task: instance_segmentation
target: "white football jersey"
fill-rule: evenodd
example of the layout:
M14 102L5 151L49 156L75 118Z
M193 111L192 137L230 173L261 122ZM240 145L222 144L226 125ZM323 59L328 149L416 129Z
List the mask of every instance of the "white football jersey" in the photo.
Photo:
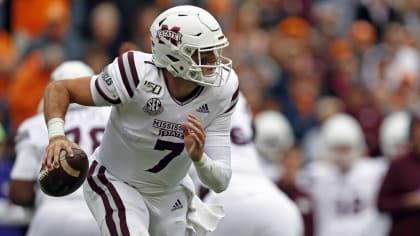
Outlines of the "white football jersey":
M114 104L101 146L95 153L98 162L116 177L134 186L141 192L159 192L178 184L186 175L192 163L184 146L183 133L181 129L181 124L187 121L187 116L191 113L197 116L202 123L206 133L205 153L211 147L225 147L229 149L230 142L229 138L230 118L238 98L238 80L236 74L232 71L225 86L219 87L198 87L190 97L181 103L170 95L165 82L162 69L155 66L152 61L152 55L134 51L130 51L119 56L98 75L93 77L91 89L96 104L101 105L105 101L109 104ZM209 155L211 159L216 159L217 155L213 156Z
M24 121L19 127L17 132L15 148L16 154L16 159L11 174L11 179L29 181L37 180L44 152L48 144L48 134L43 114L38 114ZM109 117L110 111L110 107L87 107L71 105L71 107L68 111L65 118L65 133L68 138L77 143L89 156L99 144L103 135L106 123ZM83 198L82 188L79 188L77 191L62 198ZM38 190L43 195L37 194L37 206L40 202L40 196L45 197L47 196Z
M376 207L376 196L384 174L387 168L386 162L379 160L367 158L362 158L354 162L350 170L345 173L341 172L337 166L327 161L319 160L309 164L304 170L298 180L298 185L310 193L315 205L314 212L315 236L334 236L339 235L358 236L371 235L384 236L387 229L387 225L382 223L381 216ZM375 224L375 228L371 227Z

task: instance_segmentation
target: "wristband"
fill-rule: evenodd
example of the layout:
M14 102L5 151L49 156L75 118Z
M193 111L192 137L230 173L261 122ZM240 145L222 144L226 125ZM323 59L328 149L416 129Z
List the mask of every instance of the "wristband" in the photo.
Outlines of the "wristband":
M65 136L64 129L64 120L60 118L53 118L49 120L48 120L47 124L48 134L49 140L57 136Z

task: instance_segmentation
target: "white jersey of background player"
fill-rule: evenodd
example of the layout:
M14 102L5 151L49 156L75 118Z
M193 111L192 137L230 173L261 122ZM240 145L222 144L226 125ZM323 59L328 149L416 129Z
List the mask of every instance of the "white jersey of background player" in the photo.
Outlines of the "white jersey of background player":
M151 25L151 33L153 54L131 51L120 55L97 76L81 79L77 82L71 81L51 85L46 91L46 108L57 107L50 113L46 112L48 126L53 133L55 127L61 123L60 118L65 110L66 104L59 103L67 98L89 105L113 105L111 114L101 145L94 154L95 159L90 168L84 190L87 202L101 229L102 235L185 235L187 226L201 234L213 229L221 215L216 211L212 220L204 219L195 207L205 210L204 206L193 206L200 203L194 193L194 188L191 180L187 174L193 160L201 180L216 192L225 190L230 180L230 118L236 104L239 92L236 74L230 69L231 61L221 55L221 49L227 46L228 42L216 20L206 11L200 8L191 6L178 6L161 13ZM51 139L47 154L44 159L44 164L51 168L51 160L58 164L56 155L51 155L54 150L67 149L71 144L61 135ZM60 89L68 90L68 94L58 93ZM90 94L84 91L90 88ZM180 91L184 92L181 98Z
M232 144L231 153L232 177L231 182L227 190L219 194L209 191L204 200L209 203L218 203L223 204L225 211L225 216L215 231L207 234L213 236L237 235L246 236L279 236L283 235L292 236L299 236L303 235L303 222L299 211L295 204L282 192L272 182L264 173L265 170L260 166L260 158L253 142L254 131L252 128L252 118L247 105L243 96L240 96L237 107L232 117L231 132L231 140Z
M383 236L386 229L380 228L383 227L376 205L376 197L386 166L384 162L369 158L363 157L366 146L362 131L358 122L348 115L339 113L331 117L325 122L321 128L321 138L326 148L326 160L317 160L307 165L304 170L298 181L298 185L304 188L310 195L313 201L314 207L314 227L316 236L358 236L371 235Z
M28 203L35 200L35 213L30 225L27 235L33 236L46 235L81 235L91 236L100 235L99 229L84 200L82 188L67 196L56 198L50 197L46 195L41 191L36 183L41 165L43 154L48 143L48 134L45 126L44 117L42 113L27 119L21 124L18 130L15 148L16 152L16 160L11 175L12 182L11 195L16 198L25 193ZM99 144L103 134L110 112L110 108L106 107L87 107L76 105L71 105L66 115L66 122L65 129L66 135L80 145L80 146L87 154L91 154ZM63 63L54 70L51 77L52 81L62 79L93 75L92 69L82 62L78 61L68 61ZM29 185L29 192L22 190ZM24 186L18 184L23 182L28 184Z

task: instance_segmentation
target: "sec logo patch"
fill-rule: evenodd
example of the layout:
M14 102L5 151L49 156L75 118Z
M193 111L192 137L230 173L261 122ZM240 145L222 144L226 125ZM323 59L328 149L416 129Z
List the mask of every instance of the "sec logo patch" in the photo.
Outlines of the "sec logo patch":
M150 115L157 115L163 112L164 110L164 109L160 100L161 99L156 98L152 98L148 100L147 100L146 104L143 108L143 111L149 114Z

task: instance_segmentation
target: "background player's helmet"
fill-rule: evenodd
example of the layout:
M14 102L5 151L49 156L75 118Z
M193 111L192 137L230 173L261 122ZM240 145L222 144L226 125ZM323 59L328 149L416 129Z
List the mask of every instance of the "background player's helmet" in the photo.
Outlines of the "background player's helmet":
M71 61L65 61L55 68L51 74L50 78L50 82L61 80L78 78L82 77L93 76L94 72L92 68L83 62L78 60L75 60ZM38 105L37 111L42 113L43 109L43 101L42 98L40 102ZM72 104L70 105L74 107L78 105Z
M50 79L50 81L54 81L72 78L78 78L83 77L90 76L94 75L94 72L91 67L90 67L83 62L82 61L78 61L74 60L76 61L67 61L62 63L57 67L55 69L52 73Z
M352 117L346 114L340 113L332 116L325 121L321 128L321 136L322 140L325 144L326 149L328 157L334 161L341 167L347 168L356 158L361 157L364 153L366 149L366 145L364 135L359 122Z
M211 86L220 86L225 84L230 72L232 61L228 58L222 56L222 49L228 46L228 41L216 19L210 13L203 9L195 6L184 5L171 8L163 12L155 19L150 28L151 34L153 61L158 67L166 68L173 76L196 82L202 85ZM207 64L202 59L204 54L211 52L217 57L216 63ZM203 73L205 69L213 71L209 74Z
M399 155L407 146L409 142L409 135L410 117L410 113L402 111L393 112L388 114L382 122L380 128L380 146L383 156L389 158L393 158Z
M261 155L271 161L276 162L283 156L284 152L288 151L294 144L294 135L289 121L280 112L274 111L263 111L255 116L255 144L257 149Z

